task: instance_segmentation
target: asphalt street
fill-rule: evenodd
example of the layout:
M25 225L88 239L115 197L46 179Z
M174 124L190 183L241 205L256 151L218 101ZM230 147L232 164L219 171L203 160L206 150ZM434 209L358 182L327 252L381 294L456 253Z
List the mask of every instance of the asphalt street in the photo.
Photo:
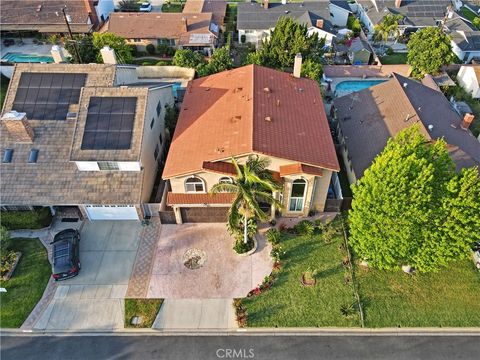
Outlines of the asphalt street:
M272 359L279 360L340 359L356 360L360 359L425 360L479 359L480 349L480 336L386 336L382 335L370 336L359 335L313 336L253 336L249 335L237 336L155 336L150 335L128 336L121 335L53 336L16 335L1 337L1 360L20 359L24 360L107 359L193 359L197 360L212 359Z

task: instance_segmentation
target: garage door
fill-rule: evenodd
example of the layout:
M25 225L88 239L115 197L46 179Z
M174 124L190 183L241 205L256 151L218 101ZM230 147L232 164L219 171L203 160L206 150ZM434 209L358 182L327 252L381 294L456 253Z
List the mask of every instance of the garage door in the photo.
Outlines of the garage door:
M87 205L86 210L89 220L139 220L138 215L135 206L103 206Z
M223 222L227 222L228 210L230 208L222 207L184 207L180 209L183 222L186 223L204 223Z

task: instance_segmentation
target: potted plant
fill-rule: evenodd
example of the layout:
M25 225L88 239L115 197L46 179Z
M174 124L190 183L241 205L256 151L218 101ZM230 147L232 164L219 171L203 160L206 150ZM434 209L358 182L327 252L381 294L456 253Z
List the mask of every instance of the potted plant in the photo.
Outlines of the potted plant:
M316 277L318 274L318 270L316 269L312 270L310 267L302 274L301 281L302 285L305 286L314 286L316 283Z

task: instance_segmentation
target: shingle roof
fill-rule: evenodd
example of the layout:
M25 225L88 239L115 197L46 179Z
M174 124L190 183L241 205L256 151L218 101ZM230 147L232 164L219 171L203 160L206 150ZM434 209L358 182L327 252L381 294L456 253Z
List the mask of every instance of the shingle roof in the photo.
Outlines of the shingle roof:
M77 118L68 118L64 120L55 121L28 119L29 123L34 130L35 136L32 144L24 144L16 143L8 136L3 135L0 139L0 150L10 148L14 150L12 163L6 164L0 164L2 204L19 205L65 205L88 204L136 204L141 201L142 193L142 186L144 171L135 172L105 171L79 171L75 163L70 156ZM49 73L62 72L87 74L86 83L83 92L87 89L108 87L114 91L115 66L100 64L85 64L81 65L67 64L17 64L11 81L4 108L4 112L12 110L12 106L19 80L23 72L38 72ZM39 150L38 161L34 164L27 164L28 154L32 148ZM70 105L74 108L78 110L78 105Z
M143 39L158 39L162 38L173 39L177 39L179 45L189 44L191 35L198 34L210 35L210 39L209 43L213 41L214 35L210 30L210 25L212 21L212 13L193 14L179 13L159 13L153 12L151 13L112 13L109 20L105 28L108 31L120 36L130 39L138 38ZM186 30L184 23L185 19L187 23Z
M193 193L189 194L183 193L175 193L169 192L167 195L167 204L170 205L181 204L185 205L192 204L231 204L235 197L234 193L203 194Z
M313 2L280 4L276 3L270 4L268 9L264 9L261 3L239 3L237 6L237 29L248 29L257 30L274 28L278 20L281 16L285 16L295 19L301 23L310 26L315 25L317 19L324 19L323 30L330 32L334 32L333 25L330 21L329 1L322 0Z
M356 176L360 178L374 159L384 148L388 139L404 129L415 123L421 124L421 131L427 139L436 139L444 137L447 143L457 147L467 155L462 158L462 165L480 163L480 143L470 132L460 129L461 118L451 107L448 101L443 94L408 78L395 74L393 79L389 81L358 92L334 99L334 105L337 112L337 117ZM426 130L430 124L434 128L430 131Z
M204 161L219 161L246 154L257 153L294 161L338 171L339 167L325 112L321 95L318 85L315 81L303 78L297 79L286 73L255 65L250 65L227 71L191 81L187 89L163 174L164 179L202 170Z
M185 4L182 13L212 13L213 19L214 22L219 25L223 25L227 6L227 0L187 0Z
M464 32L463 34L459 32L452 32L450 35L453 41L461 50L466 51L480 51L480 31L470 31L468 32Z
M2 31L29 30L33 31L38 30L44 32L67 32L66 27L61 9L65 6L67 14L71 17L71 27L72 31L81 33L90 31L93 25L89 23L89 14L84 1L85 0L2 0L0 11L0 20Z

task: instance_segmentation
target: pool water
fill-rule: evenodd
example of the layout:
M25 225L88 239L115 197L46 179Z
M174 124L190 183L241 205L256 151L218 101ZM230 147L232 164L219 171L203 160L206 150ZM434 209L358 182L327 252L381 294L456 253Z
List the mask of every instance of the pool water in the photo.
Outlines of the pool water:
M178 89L182 89L181 83L177 82L175 83L173 83L172 89L174 97L177 97L177 91Z
M387 81L388 80L354 80L344 81L337 84L335 88L336 96L343 96L348 94L354 92L360 91Z
M2 60L5 60L10 62L19 63L53 63L54 61L52 56L37 55L18 53L13 52L9 52L2 57Z

